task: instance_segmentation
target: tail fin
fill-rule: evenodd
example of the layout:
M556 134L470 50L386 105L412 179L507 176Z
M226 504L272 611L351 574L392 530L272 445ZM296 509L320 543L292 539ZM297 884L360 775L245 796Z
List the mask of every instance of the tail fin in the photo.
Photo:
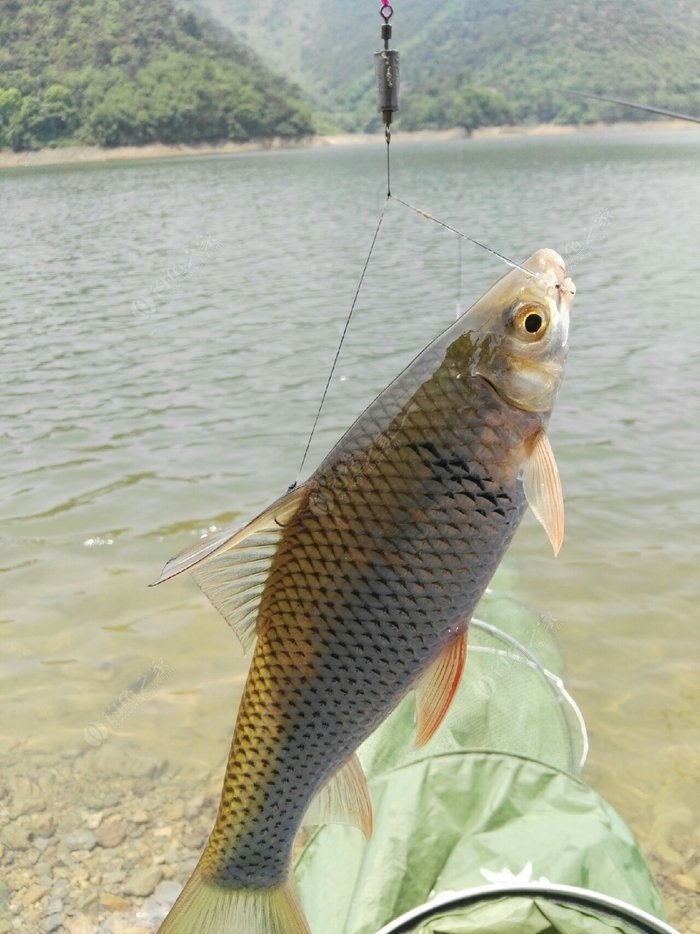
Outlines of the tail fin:
M159 929L158 934L236 934L311 934L293 884L288 882L273 888L257 889L228 888L206 879L197 867Z

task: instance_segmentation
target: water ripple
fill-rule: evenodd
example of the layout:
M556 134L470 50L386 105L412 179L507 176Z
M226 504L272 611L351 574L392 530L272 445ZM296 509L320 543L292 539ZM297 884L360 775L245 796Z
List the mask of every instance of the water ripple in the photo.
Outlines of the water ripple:
M208 527L241 523L286 488L296 471L383 198L382 152L372 147L1 173L3 223L0 264L5 302L0 318L3 345L0 495L4 627L1 731L12 737L46 705L62 727L43 736L79 733L100 708L92 682L108 661L125 686L142 656L163 656L181 672L181 685L213 685L201 716L201 749L224 729L221 699L244 668L219 621L187 580L148 591L164 560ZM642 704L643 684L670 681L687 656L698 595L700 335L696 314L700 135L690 132L566 139L502 139L419 147L396 144L394 190L519 261L541 245L562 250L579 285L568 373L551 429L567 497L567 542L557 563L546 556L541 534L529 519L513 548L530 602L561 617L575 693L596 725L618 723L614 682ZM317 461L370 400L432 336L452 322L457 299L466 308L504 270L500 262L391 204L309 460ZM187 756L192 737L172 731L169 754ZM660 749L662 725L648 741ZM603 739L603 751L628 762Z

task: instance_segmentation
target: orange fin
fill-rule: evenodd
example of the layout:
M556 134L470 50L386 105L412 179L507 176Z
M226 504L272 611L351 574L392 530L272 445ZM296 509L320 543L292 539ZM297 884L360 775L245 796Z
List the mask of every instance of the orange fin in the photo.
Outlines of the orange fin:
M357 755L353 755L320 790L309 806L303 820L303 825L318 825L328 823L348 823L361 829L367 839L371 836L373 820L371 800L365 776Z
M239 530L223 530L198 541L166 564L157 584L167 580L185 571L192 571L196 582L233 629L246 650L255 639L255 629L260 601L272 564L286 527L308 496L308 489L302 485L279 499L256 518Z
M429 741L446 715L457 688L463 671L466 655L466 630L463 624L459 628L458 634L447 643L440 654L422 676L416 688L416 734L415 745L419 748Z
M550 444L544 431L540 430L533 439L532 448L523 468L523 487L527 501L535 516L545 529L555 555L559 552L564 536L564 508L562 490L558 470Z

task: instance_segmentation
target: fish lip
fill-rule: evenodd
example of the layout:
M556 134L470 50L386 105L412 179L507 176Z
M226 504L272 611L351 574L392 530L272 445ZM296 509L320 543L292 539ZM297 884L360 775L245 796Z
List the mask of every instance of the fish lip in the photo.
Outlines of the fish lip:
M563 347L566 348L568 344L569 330L576 290L576 286L571 278L567 276L556 283L557 297L557 304L562 324L563 334Z
M538 277L543 279L553 286L565 279L567 275L566 263L559 253L550 248L542 248L534 252L531 257L525 262L524 268Z
M563 293L567 293L571 296L572 300L576 293L576 287L571 277L565 276L556 283L556 289Z

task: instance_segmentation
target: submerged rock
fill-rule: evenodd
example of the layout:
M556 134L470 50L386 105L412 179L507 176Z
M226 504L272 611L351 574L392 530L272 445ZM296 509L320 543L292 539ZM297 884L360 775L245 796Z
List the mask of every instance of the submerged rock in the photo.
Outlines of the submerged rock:
M64 840L67 847L72 851L79 850L84 850L91 851L96 845L96 839L95 834L92 830L86 829L81 829L73 831L67 835Z
M100 904L110 911L115 911L124 912L129 910L131 906L128 900L118 895L113 894L109 892L103 892L100 897Z
M0 831L0 841L10 849L17 850L27 850L32 846L33 832L30 828L24 825L16 823L10 823Z
M138 870L131 875L125 882L123 886L123 892L128 895L132 895L140 897L145 897L151 894L162 878L163 873L161 867L156 866L151 868Z
M49 892L49 887L45 885L34 884L18 894L17 899L18 902L25 906L30 906L45 896Z
M123 820L118 819L105 822L95 831L95 836L97 844L105 848L112 848L120 845L125 838L127 829L126 824Z

